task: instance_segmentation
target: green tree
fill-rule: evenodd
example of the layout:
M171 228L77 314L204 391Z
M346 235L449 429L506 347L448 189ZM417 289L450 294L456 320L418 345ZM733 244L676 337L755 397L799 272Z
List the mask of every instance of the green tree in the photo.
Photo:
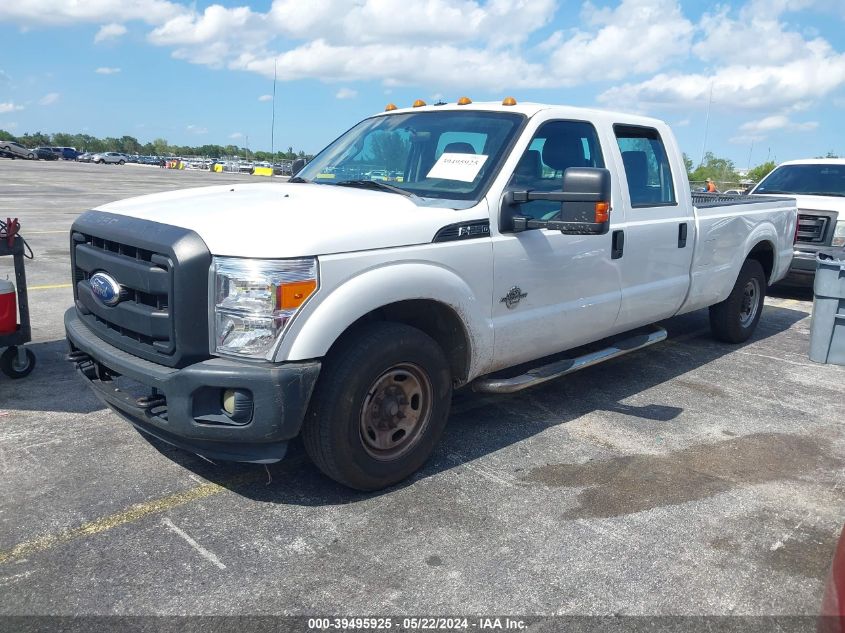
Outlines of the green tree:
M747 177L750 180L756 183L763 179L764 177L776 167L776 163L773 161L767 161L749 170Z
M735 170L734 164L732 160L717 157L711 152L707 152L701 165L691 172L689 176L691 181L703 181L710 178L718 182L739 182L739 177Z
M120 138L119 143L120 151L131 154L136 154L140 152L141 145L137 139L131 136L125 135Z
M692 159L688 157L687 153L683 153L683 159L688 176L692 173L693 169L693 163Z
M160 156L168 154L168 149L169 149L167 140L162 138L155 138L152 142L155 154Z
M392 171L398 171L403 169L409 151L410 143L395 132L382 132L373 135L371 149L374 159L379 165L383 165L385 169Z
M49 135L43 133L39 131L34 133L24 133L19 139L20 143L27 147L32 148L42 146L50 146L51 144Z

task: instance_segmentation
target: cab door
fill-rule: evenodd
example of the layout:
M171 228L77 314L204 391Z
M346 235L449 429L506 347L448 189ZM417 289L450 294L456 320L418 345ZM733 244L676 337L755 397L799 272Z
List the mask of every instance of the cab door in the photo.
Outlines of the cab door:
M565 235L558 231L543 229L526 230L518 233L497 231L493 238L494 269L492 315L495 338L494 367L505 367L544 356L602 338L610 333L617 318L621 297L620 276L616 261L611 257L614 211L611 211L611 230L603 235ZM570 167L605 167L605 161L596 130L590 122L565 120L549 120L539 125L511 177L505 190L561 190L564 171ZM534 219L552 219L561 211L560 203L539 200L521 204L519 213Z
M623 188L621 204L625 207L626 222L616 230L623 232L624 248L620 258L622 297L617 330L630 329L674 315L683 303L689 288L695 226L690 196L680 190L684 186L672 171L670 158L660 132L656 128L618 124L613 126L616 143L614 154L620 173L624 173L627 186ZM673 164L682 164L682 158L678 156ZM671 135L667 127L662 134Z

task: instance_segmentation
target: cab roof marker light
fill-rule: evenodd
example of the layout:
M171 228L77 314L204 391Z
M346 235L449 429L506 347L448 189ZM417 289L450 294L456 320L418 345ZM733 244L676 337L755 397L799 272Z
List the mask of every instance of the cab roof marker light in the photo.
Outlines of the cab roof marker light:
M463 96L458 99L457 104L458 105L468 105L472 103L472 101L469 97Z
M517 102L515 98L511 96L510 96L503 98L502 105L505 106L513 106L517 105Z
M413 102L412 107L416 108L426 106L426 102L421 99L418 99Z
M398 109L396 105L393 103L388 103L385 107L384 111L388 112L391 111Z

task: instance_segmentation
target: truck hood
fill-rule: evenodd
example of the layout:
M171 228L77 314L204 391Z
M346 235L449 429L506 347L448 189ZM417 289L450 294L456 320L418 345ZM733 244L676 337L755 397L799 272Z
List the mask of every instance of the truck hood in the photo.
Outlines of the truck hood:
M796 199L798 210L834 211L841 215L845 213L845 197L792 194L773 194L769 196L766 194L752 194L759 197L788 197Z
M148 220L193 230L200 236L214 255L276 258L320 255L430 243L439 229L456 222L490 217L466 211L418 205L412 199L393 193L305 183L261 183L257 184L236 184L181 190L132 198L103 205L94 210Z

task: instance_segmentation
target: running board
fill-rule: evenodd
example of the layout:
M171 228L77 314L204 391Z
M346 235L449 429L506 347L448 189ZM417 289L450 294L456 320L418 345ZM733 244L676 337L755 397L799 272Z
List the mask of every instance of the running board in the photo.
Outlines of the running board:
M564 359L534 368L523 374L510 378L481 377L472 382L472 388L474 392L497 394L507 394L517 392L563 376L649 346L667 339L667 332L663 327L653 326L651 332L634 336L621 340L606 348L577 357Z

